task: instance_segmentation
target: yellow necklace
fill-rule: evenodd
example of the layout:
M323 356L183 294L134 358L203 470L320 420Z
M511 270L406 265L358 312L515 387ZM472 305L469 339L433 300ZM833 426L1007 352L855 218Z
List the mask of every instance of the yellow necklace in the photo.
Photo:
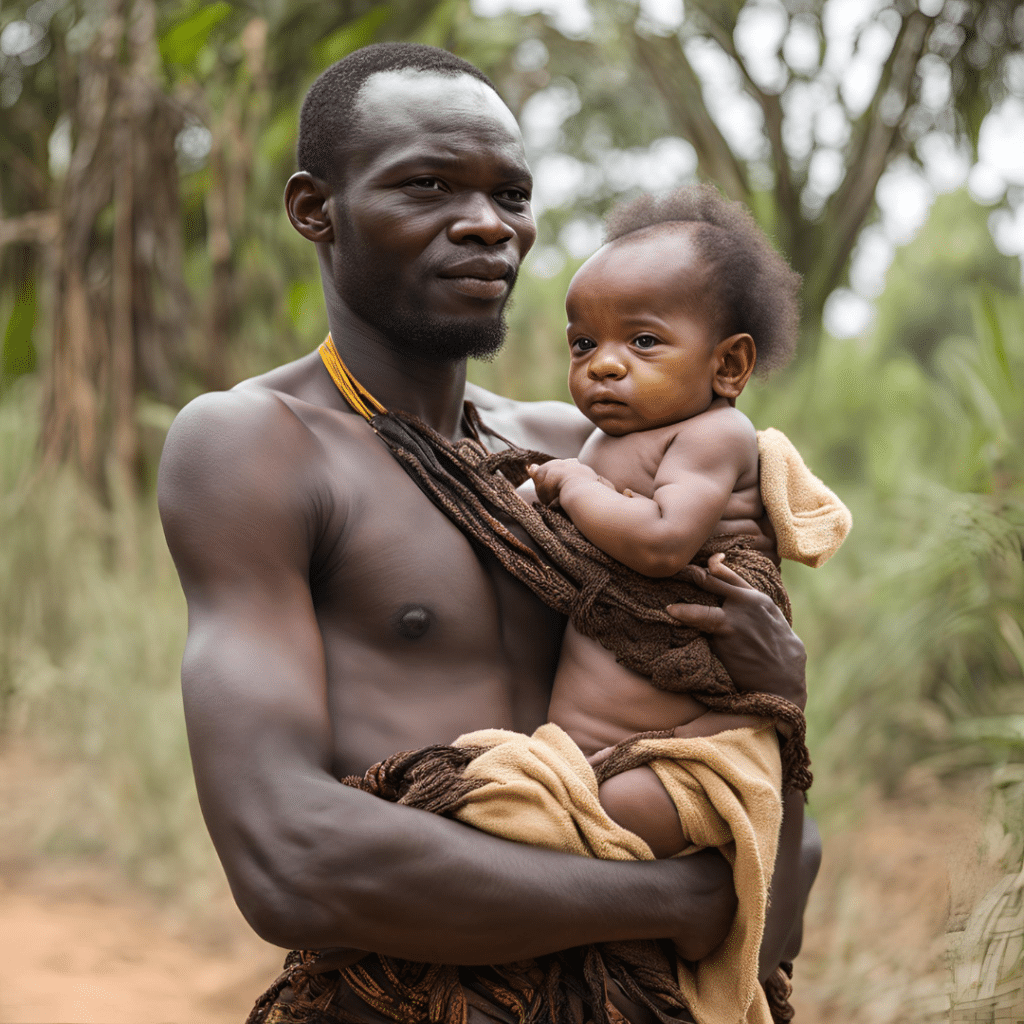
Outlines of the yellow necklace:
M387 409L378 401L355 379L338 353L330 333L328 333L326 339L319 347L319 354L326 368L342 395L351 407L368 421L375 415L387 413Z

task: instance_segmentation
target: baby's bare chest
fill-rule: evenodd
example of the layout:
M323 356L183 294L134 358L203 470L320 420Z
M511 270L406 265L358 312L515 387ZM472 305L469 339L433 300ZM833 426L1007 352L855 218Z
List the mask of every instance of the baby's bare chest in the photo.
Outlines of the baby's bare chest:
M676 426L672 426L615 437L596 430L584 445L579 457L580 461L611 482L617 490L621 491L627 488L648 498L653 495L655 479L666 450L675 438Z

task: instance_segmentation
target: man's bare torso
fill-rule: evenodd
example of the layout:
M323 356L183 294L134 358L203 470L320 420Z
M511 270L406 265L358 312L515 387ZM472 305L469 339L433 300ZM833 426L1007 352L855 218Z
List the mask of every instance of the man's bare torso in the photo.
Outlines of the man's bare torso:
M593 640L582 635L570 624L567 629L553 688L549 718L564 728L588 756L639 732L669 729L688 723L705 711L704 707L688 695L661 691L652 687L649 680L617 663L613 654ZM700 417L740 416L724 402L690 420L614 437L596 429L583 446L578 458L620 491L629 490L646 498L653 497L658 469L669 446ZM745 452L745 467L730 496L716 532L733 532L738 524L760 519L764 511L760 498L757 447L751 430L749 452Z
M356 772L396 751L451 741L461 733L486 726L530 731L544 721L564 622L488 557L483 558L407 476L359 415L322 405L325 382L333 388L315 353L239 386L234 394L265 398L270 391L279 401L271 415L296 417L316 440L321 458L301 468L306 493L294 496L302 504L310 533L309 586L323 642L337 777ZM479 406L520 444L551 443L553 437L518 421L513 403L470 388ZM574 425L573 410L564 407L553 413Z

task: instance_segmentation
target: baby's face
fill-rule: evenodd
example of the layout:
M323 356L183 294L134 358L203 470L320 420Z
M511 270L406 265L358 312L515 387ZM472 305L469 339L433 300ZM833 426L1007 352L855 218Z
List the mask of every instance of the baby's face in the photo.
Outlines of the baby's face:
M647 230L623 237L600 250L577 272L567 293L568 339L571 356L568 387L577 406L596 425L613 436L676 423L706 410L712 402L716 343L705 293L703 267L685 230L676 228Z

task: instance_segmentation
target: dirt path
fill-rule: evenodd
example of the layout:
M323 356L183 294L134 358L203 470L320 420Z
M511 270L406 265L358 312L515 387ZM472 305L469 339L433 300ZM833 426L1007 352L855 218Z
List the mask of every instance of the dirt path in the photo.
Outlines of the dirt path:
M986 800L984 779L964 780L953 787L923 776L905 785L901 794L889 799L867 798L855 825L825 837L823 864L806 914L803 952L796 965L794 1003L799 1024L947 1024L949 1015L946 925L952 920L961 922L1003 872L995 859L987 853L984 826Z
M805 951L796 968L797 1024L924 1024L941 1018L945 974L942 931L949 909L968 908L989 883L995 868L978 868L980 794L975 787L950 792L931 782L890 801L873 801L855 827L827 839L823 871L808 912ZM184 925L164 910L98 876L46 876L38 871L0 882L0 1018L1 1024L87 1024L241 1024L255 996L278 973L282 952L259 941L227 904L214 929L201 939L189 938Z
M261 942L238 915L218 923L216 939L189 940L182 925L140 897L110 889L98 875L58 883L34 876L0 888L0 1017L2 1024L39 1024L43 1022L115 1024L241 1024L257 995L278 973L284 952Z

